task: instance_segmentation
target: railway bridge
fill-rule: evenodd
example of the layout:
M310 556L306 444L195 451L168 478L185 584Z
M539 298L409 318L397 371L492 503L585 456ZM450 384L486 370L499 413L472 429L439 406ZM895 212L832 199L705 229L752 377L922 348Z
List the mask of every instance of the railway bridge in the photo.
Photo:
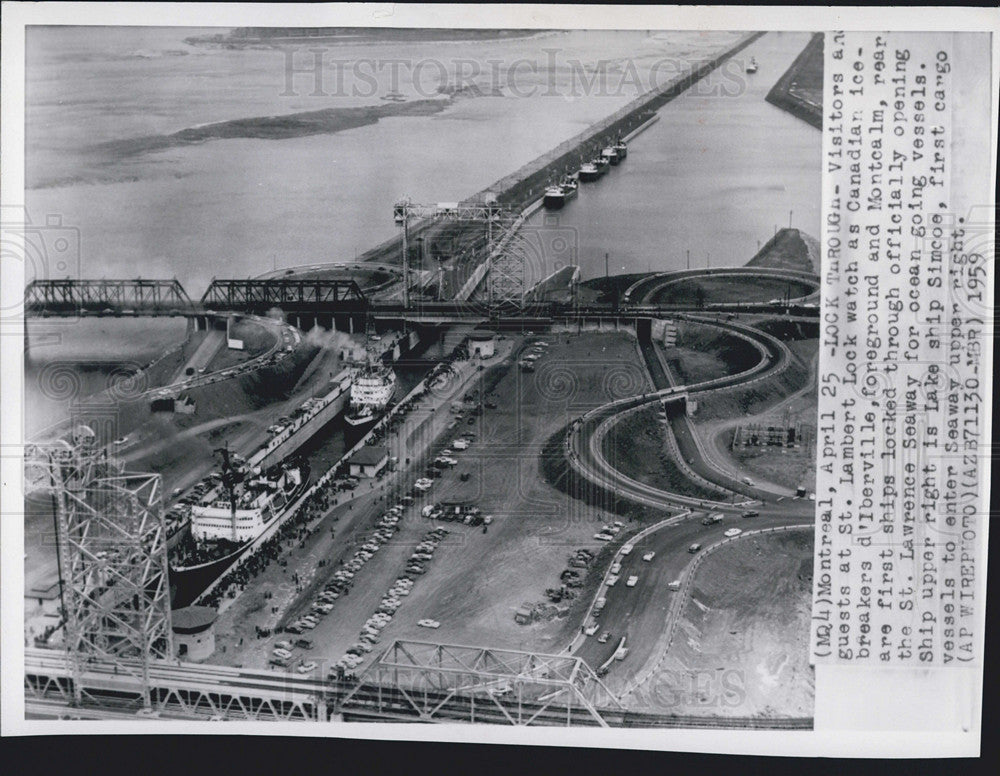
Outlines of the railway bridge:
M794 301L787 303L736 302L661 304L627 301L620 304L578 304L571 302L482 303L470 301L416 301L409 305L369 296L354 279L303 279L281 277L248 279L215 279L197 303L191 299L177 280L35 280L25 289L25 317L136 316L186 316L194 319L198 328L208 328L212 318L242 314L264 315L279 310L288 322L306 331L317 326L344 331L362 331L369 317L390 327L405 324L434 326L478 322L505 328L531 329L554 324L574 326L648 326L651 320L672 314L713 312L722 315L758 314L817 317L818 305Z

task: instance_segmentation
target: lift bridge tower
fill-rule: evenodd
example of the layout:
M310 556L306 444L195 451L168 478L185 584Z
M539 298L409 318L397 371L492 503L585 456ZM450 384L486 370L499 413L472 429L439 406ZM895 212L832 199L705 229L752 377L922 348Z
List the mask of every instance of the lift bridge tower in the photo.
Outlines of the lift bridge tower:
M150 707L149 670L152 661L173 658L166 537L159 475L129 473L98 444L93 430L82 424L75 429L72 439L31 447L26 453L26 490L50 493L55 524L64 633L62 639L74 685L74 701L83 702L82 677L91 670L112 670L120 677L133 677L140 688L146 707Z
M511 249L511 240L523 220L504 208L491 194L481 202L418 204L404 198L394 205L394 221L403 228L402 243L402 257L404 281L403 296L403 308L410 308L409 287L409 248L411 219L428 219L432 221L478 221L485 225L487 254L485 270L487 289L487 300L490 305L496 302L516 302L519 306L523 301L526 288L524 252Z

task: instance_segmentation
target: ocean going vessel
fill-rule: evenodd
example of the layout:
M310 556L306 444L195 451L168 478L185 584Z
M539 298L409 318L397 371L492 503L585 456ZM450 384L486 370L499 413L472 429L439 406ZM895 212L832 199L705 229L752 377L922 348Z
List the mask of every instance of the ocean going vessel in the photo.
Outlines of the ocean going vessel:
M619 161L625 160L627 158L628 148L627 144L619 135L614 147L618 155Z
M597 180L602 173L598 168L597 164L591 161L582 165L579 171L579 180L583 182L591 182Z
M374 422L381 415L392 399L395 391L396 375L392 368L383 362L369 346L366 350L366 363L353 374L349 410L344 419L350 426L359 426Z
M569 200L576 197L578 193L578 184L574 176L567 174L563 178L560 183L546 188L543 199L543 204L546 208L553 209L559 209Z
M214 484L190 507L190 531L169 549L170 582L175 591L175 606L188 605L179 601L199 592L250 547L269 526L285 516L305 489L309 478L309 465L303 460L295 458L288 459L266 470L250 466L242 457L226 448L218 448L223 457L222 472L210 478Z

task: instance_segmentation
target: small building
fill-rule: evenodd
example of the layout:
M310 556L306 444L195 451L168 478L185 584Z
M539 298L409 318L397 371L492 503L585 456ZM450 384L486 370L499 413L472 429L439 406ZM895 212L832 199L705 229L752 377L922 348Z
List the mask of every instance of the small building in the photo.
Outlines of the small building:
M356 477L376 477L388 463L389 457L388 447L379 445L368 445L355 452L349 459L350 475Z
M174 402L173 412L181 414L194 414L196 410L196 403L192 397L189 394L181 393Z
M202 606L189 606L184 608L173 610L171 616L175 655L179 659L190 662L197 662L207 659L215 650L214 624L218 615L214 608Z
M469 348L471 356L477 356L484 359L493 357L495 353L495 343L496 341L494 333L489 331L473 331L469 337Z

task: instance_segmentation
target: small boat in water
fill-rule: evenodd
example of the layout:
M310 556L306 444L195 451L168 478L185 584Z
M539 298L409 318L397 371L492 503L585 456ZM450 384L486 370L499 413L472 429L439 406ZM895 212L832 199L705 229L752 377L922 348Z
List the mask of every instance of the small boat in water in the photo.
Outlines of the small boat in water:
M746 65L745 70L748 73L755 73L758 69L758 65L754 57L751 57L750 62Z

